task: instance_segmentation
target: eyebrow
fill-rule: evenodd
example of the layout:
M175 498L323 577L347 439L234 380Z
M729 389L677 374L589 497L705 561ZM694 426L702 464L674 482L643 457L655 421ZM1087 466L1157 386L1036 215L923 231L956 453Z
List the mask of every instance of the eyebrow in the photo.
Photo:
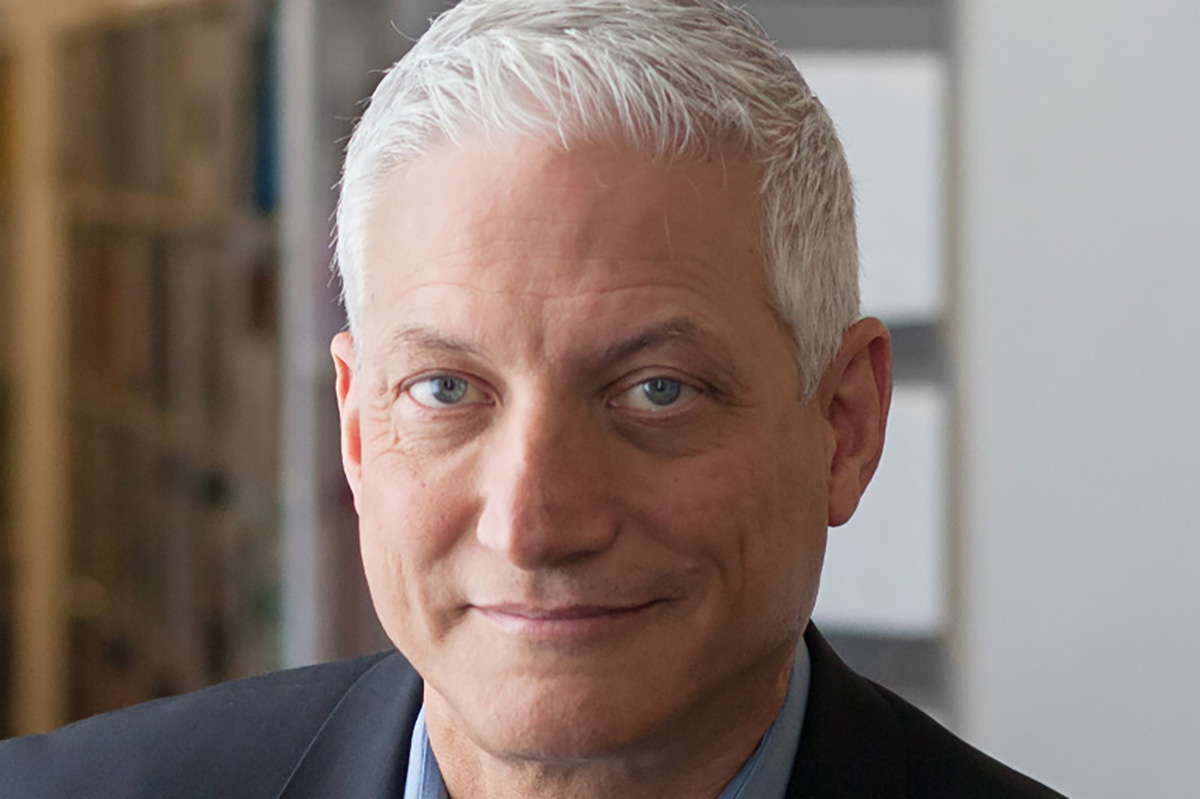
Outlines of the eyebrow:
M387 335L377 350L382 360L403 348L410 347L424 350L446 352L464 355L477 356L481 354L478 348L464 341L443 335L427 327L410 325L396 328Z
M615 343L606 348L602 356L602 361L608 363L616 362L633 356L645 350L677 342L700 346L709 357L710 366L718 372L721 379L732 389L741 389L745 384L736 371L736 363L724 342L717 336L706 330L687 317L677 317L654 325L629 338Z
M656 324L630 338L615 343L606 348L601 359L607 362L625 359L641 351L673 341L694 342L701 338L709 338L700 334L698 326L690 319L681 317Z
M644 351L678 342L698 346L707 354L710 365L730 389L737 390L744 386L744 382L739 376L735 361L722 340L687 317L676 317L653 325L625 339L612 343L604 349L593 363L615 363L632 357ZM479 357L484 355L479 348L465 341L444 335L431 328L418 325L400 326L390 332L378 348L379 354L385 358L404 348L410 347L427 351Z

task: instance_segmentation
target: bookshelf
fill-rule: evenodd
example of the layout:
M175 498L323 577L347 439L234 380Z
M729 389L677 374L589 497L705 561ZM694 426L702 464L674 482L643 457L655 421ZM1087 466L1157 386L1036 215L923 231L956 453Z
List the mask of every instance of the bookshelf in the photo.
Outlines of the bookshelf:
M340 469L337 418L327 354L328 339L342 324L329 276L329 227L343 139L395 41L382 0L287 0L0 0L0 53L11 44L13 114L11 257L0 273L14 288L0 296L0 317L13 305L11 351L0 350L0 388L9 398L0 462L8 466L0 490L12 503L0 516L0 566L12 574L0 584L0 634L11 631L10 650L0 636L1 734L44 731L90 713L251 673L386 647L370 606L357 550L356 521Z
M68 631L70 652L68 717L74 718L272 668L278 664L277 423L279 368L276 311L277 261L271 193L255 180L270 149L259 145L261 97L257 96L267 25L265 10L250 3L204 2L118 15L64 30L58 40L60 118L74 120L64 127L57 161L65 212L67 290L70 315L67 421L70 469Z
M0 5L0 70L20 116L0 114L0 157L11 143L12 159L0 159L0 469L0 734L44 730L92 713L276 667L280 663L279 462L279 263L269 42L274 5L266 0L9 0Z

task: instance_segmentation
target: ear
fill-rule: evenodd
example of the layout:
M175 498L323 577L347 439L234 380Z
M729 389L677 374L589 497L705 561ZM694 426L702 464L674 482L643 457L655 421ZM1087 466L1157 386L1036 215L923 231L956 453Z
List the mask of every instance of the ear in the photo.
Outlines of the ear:
M852 326L844 336L842 347L824 375L818 394L822 412L828 422L831 440L828 494L828 525L839 526L849 520L878 465L881 456L891 395L891 344L887 329L878 319L865 318Z
M362 456L357 364L355 345L350 333L343 331L335 336L330 345L336 373L336 391L340 416L341 448L344 471L354 497L356 510L359 509L362 469Z

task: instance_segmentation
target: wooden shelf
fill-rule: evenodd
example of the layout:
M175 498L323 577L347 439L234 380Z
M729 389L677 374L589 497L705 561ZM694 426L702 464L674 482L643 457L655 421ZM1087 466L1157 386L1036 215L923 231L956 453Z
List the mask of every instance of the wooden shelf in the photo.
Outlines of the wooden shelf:
M13 110L11 93L12 85L12 66L4 41L0 38L0 696L10 682L14 664L13 654L15 609L13 588L15 569L13 554L14 538L12 476L15 472L13 404L14 400L13 367L15 259L14 224L13 146L12 135ZM13 725L10 703L0 700L0 737L10 733ZM6 22L0 13L0 27Z

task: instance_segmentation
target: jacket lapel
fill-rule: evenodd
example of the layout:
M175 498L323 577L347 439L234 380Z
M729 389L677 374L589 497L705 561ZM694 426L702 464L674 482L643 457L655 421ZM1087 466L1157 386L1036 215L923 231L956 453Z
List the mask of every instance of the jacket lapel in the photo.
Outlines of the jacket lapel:
M854 673L839 658L811 622L804 636L811 662L811 680L800 742L786 795L787 799L818 799L824 797L884 797L899 799L905 796L905 774L903 729L893 710L866 679Z
M277 799L394 799L402 795L413 726L421 704L422 684L415 670L396 652L382 660L366 672L348 689L315 736L279 794Z
M786 795L787 799L878 797L901 799L905 796L903 733L898 717L869 681L851 671L837 656L812 623L804 634L811 662L811 679L801 737ZM412 668L399 654L390 655L368 670L349 689L319 729L277 799L394 799L402 794L412 730L422 700L422 683Z

